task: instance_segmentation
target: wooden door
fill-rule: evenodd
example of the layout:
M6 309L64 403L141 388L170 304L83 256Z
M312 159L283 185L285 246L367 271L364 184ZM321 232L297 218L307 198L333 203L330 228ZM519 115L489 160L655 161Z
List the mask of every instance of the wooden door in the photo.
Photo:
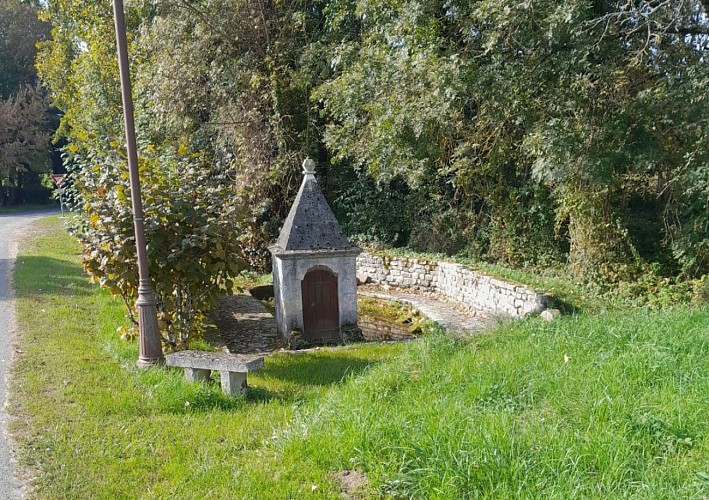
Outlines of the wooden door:
M314 344L335 343L340 342L339 327L339 309L337 277L328 271L320 268L307 272L301 284L303 311L303 336L309 342Z

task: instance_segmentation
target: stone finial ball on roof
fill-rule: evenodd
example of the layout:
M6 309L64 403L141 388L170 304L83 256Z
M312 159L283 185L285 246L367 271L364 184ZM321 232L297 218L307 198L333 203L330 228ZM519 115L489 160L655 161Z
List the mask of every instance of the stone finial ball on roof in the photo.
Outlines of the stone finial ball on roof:
M303 163L302 165L304 174L314 174L315 172L315 161L309 158L306 158Z

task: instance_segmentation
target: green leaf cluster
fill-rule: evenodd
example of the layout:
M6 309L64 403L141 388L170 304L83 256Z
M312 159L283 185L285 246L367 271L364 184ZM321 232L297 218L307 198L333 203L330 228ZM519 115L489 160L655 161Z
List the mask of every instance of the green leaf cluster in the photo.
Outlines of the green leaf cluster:
M709 26L707 14L698 1L654 2L525 1L512 4L501 0L432 2L424 1L391 2L363 0L330 2L329 30L333 75L312 94L330 119L323 137L335 160L363 169L380 184L400 176L411 188L410 203L402 205L412 221L407 244L423 251L440 251L435 243L462 235L463 241L444 251L462 252L517 265L567 261L578 275L603 281L630 278L646 270L646 262L661 261L665 273L680 270L691 275L706 272L706 231L702 223L707 205L702 173L706 168L708 101L704 89L709 71L706 55Z

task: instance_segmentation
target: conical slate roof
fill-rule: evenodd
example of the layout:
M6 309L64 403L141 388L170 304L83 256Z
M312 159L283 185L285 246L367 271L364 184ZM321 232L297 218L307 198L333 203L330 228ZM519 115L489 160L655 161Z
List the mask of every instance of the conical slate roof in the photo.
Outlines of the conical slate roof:
M305 175L299 191L278 238L276 246L285 251L314 250L343 250L353 248L342 232L341 228L332 211L327 203L313 174L314 165L311 160L305 160L304 165Z

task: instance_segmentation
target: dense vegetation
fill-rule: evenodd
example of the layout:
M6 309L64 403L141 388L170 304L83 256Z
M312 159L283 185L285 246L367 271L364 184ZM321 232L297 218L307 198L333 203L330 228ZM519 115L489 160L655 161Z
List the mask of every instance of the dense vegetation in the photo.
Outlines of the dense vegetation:
M47 175L40 175L51 170L50 157L50 139L54 117L49 113L46 93L38 87L37 74L34 66L37 42L49 37L49 25L37 19L37 3L14 0L0 0L0 18L2 22L0 29L0 206L25 203L42 203L47 201L50 193L47 183L51 184Z
M605 283L637 279L638 275L682 278L702 276L709 269L709 78L707 5L697 0L631 0L507 1L258 0L131 0L126 4L141 156L155 197L171 196L177 183L189 194L170 209L155 212L154 227L171 227L183 219L176 205L211 206L209 190L192 190L193 183L214 183L219 190L227 178L232 195L218 198L239 238L222 244L256 268L267 265L266 244L275 236L299 183L299 163L307 154L317 160L321 184L349 234L360 239L518 266L565 266L582 279ZM121 116L110 2L48 0L42 15L53 26L52 39L41 44L38 62L39 73L63 115L59 135L67 139L66 160L71 165L75 199L86 215L81 231L89 248L90 268L115 288L117 276L126 276L125 264L112 257L131 244L127 207ZM198 245L197 224L180 238L189 248ZM98 242L115 241L121 249L96 248ZM182 176L183 168L202 170L200 175Z

